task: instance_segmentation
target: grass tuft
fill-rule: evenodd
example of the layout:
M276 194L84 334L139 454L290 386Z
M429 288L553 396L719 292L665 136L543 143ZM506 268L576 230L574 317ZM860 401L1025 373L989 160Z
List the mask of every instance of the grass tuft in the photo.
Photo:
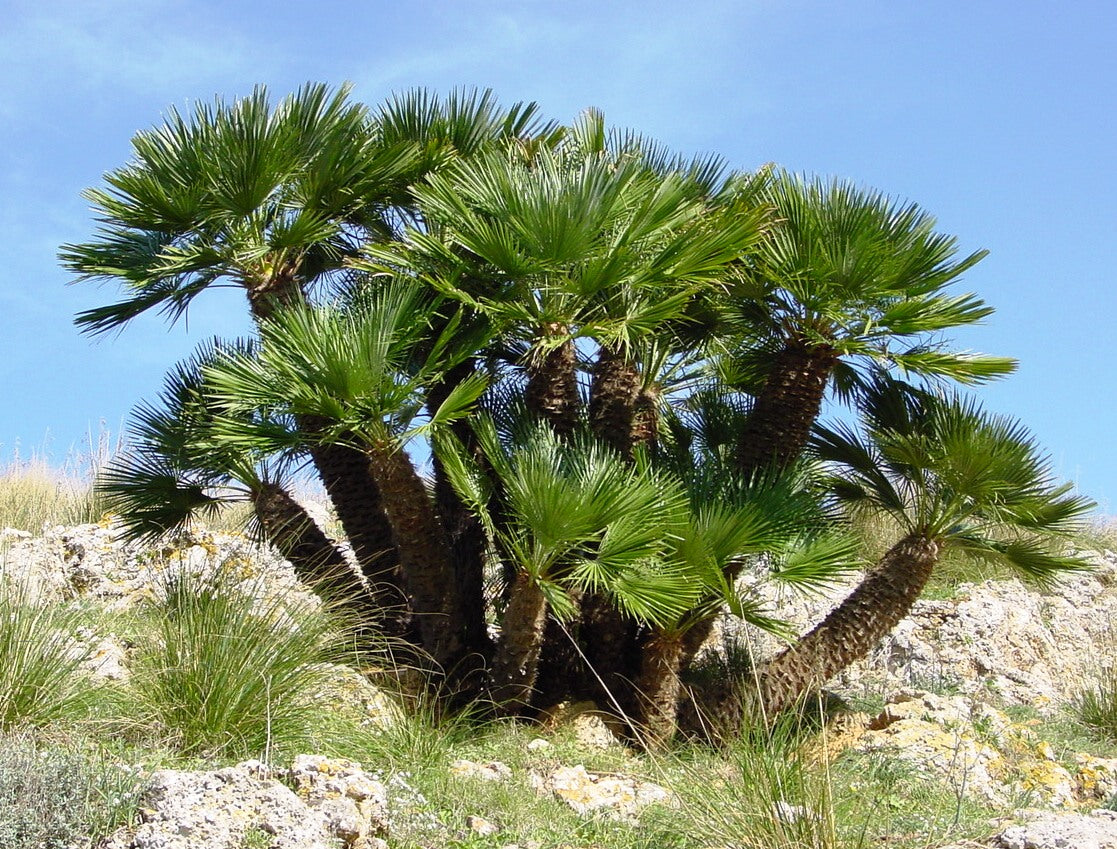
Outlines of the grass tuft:
M1072 711L1079 721L1099 737L1111 743L1117 743L1117 667L1111 664L1101 669L1095 677L1092 683L1078 692L1072 699Z
M168 578L156 613L156 639L136 657L135 687L143 715L160 726L182 753L224 759L256 757L268 760L331 747L323 739L322 714L329 711L318 701L331 675L328 665L342 657L343 634L338 620L322 609L310 609L278 600L262 601L233 588L219 574L199 576L183 572Z
M37 598L21 583L8 580L0 570L0 731L24 725L44 726L61 721L85 717L101 687L81 668L89 655L89 644L76 641L73 637L85 623L84 613L74 608Z

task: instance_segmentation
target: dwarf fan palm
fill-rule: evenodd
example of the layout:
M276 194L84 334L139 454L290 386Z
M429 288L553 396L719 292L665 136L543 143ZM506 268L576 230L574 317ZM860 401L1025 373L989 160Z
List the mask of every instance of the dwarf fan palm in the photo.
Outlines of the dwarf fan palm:
M1050 581L1066 570L1086 568L1086 560L1056 548L1094 504L1051 482L1048 462L1040 455L1025 428L1010 419L986 414L973 401L928 394L883 378L871 385L863 404L865 437L844 426L820 429L813 447L824 461L835 465L829 488L839 500L856 509L886 514L898 522L905 533L850 595L816 627L770 662L760 677L761 702L770 717L869 652L911 610L945 548L958 548L976 557L1002 563L1039 582Z
M500 556L508 562L514 577L501 623L502 635L491 673L493 700L513 711L531 703L548 611L560 621L569 622L577 610L576 598L586 592L600 593L627 614L642 622L665 622L679 618L702 590L688 574L664 557L672 538L685 518L685 495L676 479L631 466L605 447L587 440L561 441L548 426L537 424L516 444L503 445L490 419L477 420L474 428L494 477L483 475L452 439L440 439L437 444L452 480L464 499L482 518ZM494 481L500 488L501 523L496 520L492 507Z
M250 355L251 347L208 345L168 374L158 404L141 405L133 415L131 450L104 469L97 486L124 525L126 538L149 539L180 528L192 517L212 514L221 504L247 499L252 503L255 521L260 534L292 563L300 579L334 601L357 609L374 621L378 605L339 551L280 482L284 469L294 459L228 445L220 436L238 426L233 414L208 396L201 369L227 355ZM291 423L283 421L241 421L241 425L290 433Z
M832 377L841 376L843 385L852 384L851 364L861 357L917 375L977 384L1013 371L1013 360L945 350L934 335L954 327L977 323L993 311L973 294L949 295L944 289L985 256L984 250L956 260L957 239L934 232L935 220L913 204L901 204L881 194L840 182L807 181L792 174L778 173L761 192L761 200L771 206L775 221L741 276L735 303L745 339L729 369L747 390L759 385L748 422L738 435L739 462L746 475L771 464L787 465L801 454Z
M259 349L247 355L230 356L203 370L215 399L243 417L236 427L221 432L226 443L249 449L282 448L287 437L271 428L244 426L244 416L261 418L264 422L278 416L313 417L322 423L311 434L295 434L296 445L304 440L327 444L341 442L361 453L373 479L384 494L384 505L399 554L403 585L423 645L435 662L448 671L469 652L482 648L466 645L461 624L466 614L455 591L447 539L421 478L418 476L404 448L413 437L445 425L461 417L484 389L484 380L477 376L458 384L427 422L418 422L426 388L473 351L457 333L458 323L450 320L432 346L428 328L438 305L412 280L387 281L373 293L359 293L348 306L291 307L278 312L261 327ZM378 577L388 583L385 589L393 593L391 575L374 576L371 582L376 590Z
M107 187L86 192L102 224L93 241L62 247L62 262L82 278L123 283L125 299L81 313L76 323L94 334L117 328L150 309L158 309L177 320L209 286L230 284L244 289L255 321L265 321L280 306L307 302L313 289L347 287L354 281L346 266L369 243L387 239L416 214L410 188L431 168L510 138L555 132L552 125L539 121L533 103L500 109L489 92L456 92L444 100L418 91L396 97L374 114L349 99L349 87L332 92L324 85L309 84L273 108L263 87L232 103L199 104L189 117L172 110L162 126L135 135L132 162L105 175ZM367 459L344 443L310 440L310 453L361 566L370 578L397 570L398 561L381 494L369 476ZM330 423L308 413L297 422L307 435Z

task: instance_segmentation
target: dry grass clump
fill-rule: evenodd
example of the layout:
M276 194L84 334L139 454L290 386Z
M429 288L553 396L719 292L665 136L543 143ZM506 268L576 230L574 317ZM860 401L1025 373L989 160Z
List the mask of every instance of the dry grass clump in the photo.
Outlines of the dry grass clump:
M33 533L39 533L45 524L73 525L99 521L104 514L105 506L102 499L94 492L93 484L100 471L122 448L122 443L103 427L97 434L90 432L82 449L72 449L60 465L52 465L47 450L33 450L29 457L22 457L18 449L5 461L0 461L0 528L13 528Z
M89 482L53 469L39 459L22 463L11 463L0 471L0 527L13 528L33 533L39 533L45 524L57 524L74 525L97 521L101 518L102 507Z

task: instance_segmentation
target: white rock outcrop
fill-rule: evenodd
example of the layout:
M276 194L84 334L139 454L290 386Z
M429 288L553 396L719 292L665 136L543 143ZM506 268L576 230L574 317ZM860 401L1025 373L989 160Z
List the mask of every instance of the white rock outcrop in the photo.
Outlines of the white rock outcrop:
M351 761L300 755L289 770L271 771L257 760L214 771L188 771L164 770L153 773L141 798L140 823L135 829L121 829L102 849L243 849L251 832L266 834L270 849L385 849L387 799L385 787Z

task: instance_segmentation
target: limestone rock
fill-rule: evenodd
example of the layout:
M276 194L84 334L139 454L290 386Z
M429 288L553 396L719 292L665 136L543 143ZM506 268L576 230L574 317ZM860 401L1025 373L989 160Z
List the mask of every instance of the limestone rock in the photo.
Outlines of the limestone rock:
M1106 801L1114 798L1117 794L1117 758L1101 758L1086 754L1076 754L1077 772L1076 776L1082 797Z
M330 833L342 839L347 847L363 849L372 845L370 841L387 833L387 792L384 785L364 772L359 763L341 758L331 758L315 755L300 755L295 760L288 774L300 798L304 800L310 809L321 814Z
M380 837L385 831L386 792L384 786L363 772L358 764L348 761L301 755L290 770L274 773L257 760L214 771L160 771L153 774L141 799L139 827L120 831L109 840L104 849L241 849L247 833L254 830L272 835L269 849L379 849L385 845ZM297 791L278 780L281 776L293 782Z
M623 732L617 719L599 710L593 702L588 701L580 702L563 702L551 708L542 715L541 720L544 727L551 731L567 728L572 730L579 745L589 748L603 749L621 745L620 738Z
M1044 807L1068 808L1076 805L1080 794L1080 781L1056 761L1050 745L1036 737L1030 728L1012 721L1003 713L987 704L962 696L941 696L922 691L902 691L892 697L884 709L853 742L854 751L885 752L928 773L940 776L962 792L998 804L1008 804L1013 796L1024 792Z
M672 794L666 788L628 776L589 773L582 764L573 767L561 766L546 774L533 774L530 779L533 787L542 794L551 794L563 801L581 815L600 811L624 819L634 819L641 809L650 804L665 804L673 802Z
M1000 849L1117 849L1117 812L1105 810L1096 810L1087 815L1079 814L1047 816L1028 823L1010 826L993 838L991 845Z
M27 586L36 596L60 600L79 598L98 601L113 609L126 609L142 601L156 597L167 576L180 571L197 574L219 572L241 590L257 598L269 600L285 599L295 603L316 603L316 597L298 582L292 567L273 550L239 535L211 533L201 529L188 529L155 545L128 544L120 541L118 529L108 522L70 527L56 526L46 528L41 536L14 540L3 559L6 574Z
M1087 682L1102 648L1112 642L1110 624L1117 612L1117 554L1106 552L1095 559L1095 571L1064 575L1049 591L1042 593L1016 579L961 584L949 599L920 599L910 613L868 657L847 670L829 686L841 696L889 693L901 688L952 689L965 694L987 694L1003 704L1052 708L1064 701ZM791 593L749 574L742 579L777 613L802 633L814 626L855 587L858 579L855 575L817 597ZM708 647L742 641L759 662L775 654L782 646L777 640L725 616Z
M490 836L499 832L500 828L494 823L479 816L469 816L466 820L466 824L470 831L482 837Z

